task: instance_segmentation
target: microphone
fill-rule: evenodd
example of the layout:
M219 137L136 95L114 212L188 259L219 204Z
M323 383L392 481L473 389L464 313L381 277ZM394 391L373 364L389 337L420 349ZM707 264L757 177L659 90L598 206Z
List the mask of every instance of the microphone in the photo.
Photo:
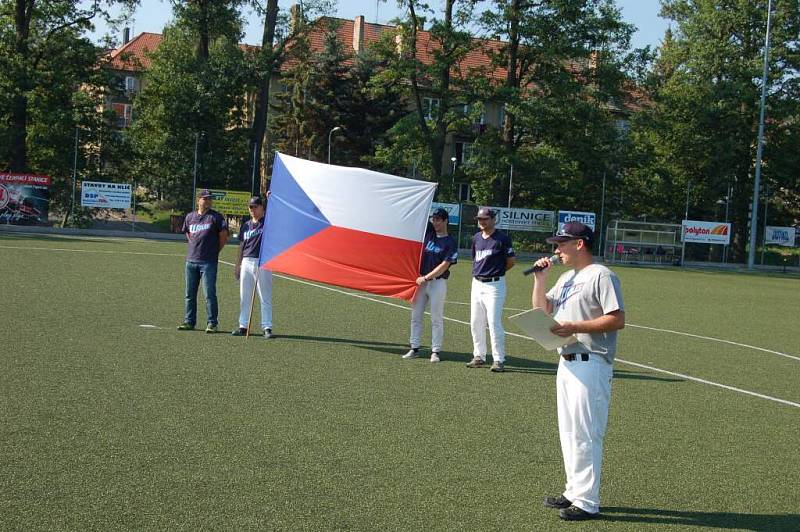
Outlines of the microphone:
M538 272L546 268L546 266L533 266L521 272L526 276L532 274L530 273ZM558 264L561 262L559 256L555 255L549 257L550 264Z

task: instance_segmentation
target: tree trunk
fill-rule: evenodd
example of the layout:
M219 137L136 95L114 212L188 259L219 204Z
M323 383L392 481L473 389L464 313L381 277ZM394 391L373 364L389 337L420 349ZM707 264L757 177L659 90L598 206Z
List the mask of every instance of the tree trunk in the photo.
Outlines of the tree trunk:
M27 70L29 61L29 49L28 44L29 32L34 0L16 0L15 13L15 44L17 89L11 100L10 125L9 170L16 172L27 172L27 142L28 102L29 78Z
M520 82L518 77L519 63L518 54L520 42L519 26L521 15L521 0L512 0L508 16L509 20L509 34L507 67L507 74L505 85L509 94L514 94L518 91ZM502 141L507 155L512 158L515 151L515 117L513 113L506 109L502 126ZM502 205L505 191L509 190L511 177L509 172L503 172L504 177L495 180L491 191L495 201Z
M259 185L259 192L265 192L265 183L262 183L261 170L262 166L261 162L263 146L266 140L267 117L269 105L271 76L275 67L276 59L273 48L278 10L278 0L268 0L264 24L264 30L262 38L262 45L260 53L265 60L261 62L266 68L257 90L254 111L254 117L250 142L250 153L251 157L248 166L251 175L255 175L255 180Z

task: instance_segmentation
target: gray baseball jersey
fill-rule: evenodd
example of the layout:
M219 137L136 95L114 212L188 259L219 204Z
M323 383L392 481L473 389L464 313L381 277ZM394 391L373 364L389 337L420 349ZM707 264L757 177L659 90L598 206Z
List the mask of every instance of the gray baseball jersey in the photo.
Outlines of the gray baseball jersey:
M553 306L553 317L558 322L591 320L618 310L624 310L620 283L616 274L602 264L592 264L579 271L571 270L562 274L556 283L546 294L547 299ZM589 334L585 333L577 333L578 342L559 349L559 354L582 353L594 353L603 356L609 363L613 362L616 349L617 331Z

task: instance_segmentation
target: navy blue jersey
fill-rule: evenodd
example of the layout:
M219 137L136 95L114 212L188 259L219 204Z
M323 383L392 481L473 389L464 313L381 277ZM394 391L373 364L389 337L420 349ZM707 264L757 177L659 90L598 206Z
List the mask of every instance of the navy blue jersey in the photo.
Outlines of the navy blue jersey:
M228 229L227 222L221 214L213 210L208 210L202 215L195 211L188 213L185 218L182 231L188 238L188 248L187 261L194 262L217 262L219 253L219 233Z
M264 226L264 218L254 222L250 219L242 225L239 236L240 244L242 247L242 257L255 258L259 258L262 239L262 235Z
M420 271L421 276L425 276L436 268L440 264L444 261L448 261L451 265L457 263L458 252L456 243L454 238L448 235L441 237L437 236L432 224L429 223L426 232ZM446 279L449 277L449 269L440 276Z
M499 230L495 230L488 239L483 237L481 232L476 233L473 238L472 247L473 269L473 276L488 277L501 276L505 274L506 268L506 259L515 255L513 248L512 241L509 235Z

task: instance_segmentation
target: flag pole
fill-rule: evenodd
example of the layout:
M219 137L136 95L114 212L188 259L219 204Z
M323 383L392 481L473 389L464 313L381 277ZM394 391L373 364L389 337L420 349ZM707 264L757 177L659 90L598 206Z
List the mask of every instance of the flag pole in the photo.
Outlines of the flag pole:
M258 276L259 270L258 272L258 268L254 274L255 281L254 285L251 299L251 303L247 326L246 339L249 338L254 306L255 299L258 286Z

